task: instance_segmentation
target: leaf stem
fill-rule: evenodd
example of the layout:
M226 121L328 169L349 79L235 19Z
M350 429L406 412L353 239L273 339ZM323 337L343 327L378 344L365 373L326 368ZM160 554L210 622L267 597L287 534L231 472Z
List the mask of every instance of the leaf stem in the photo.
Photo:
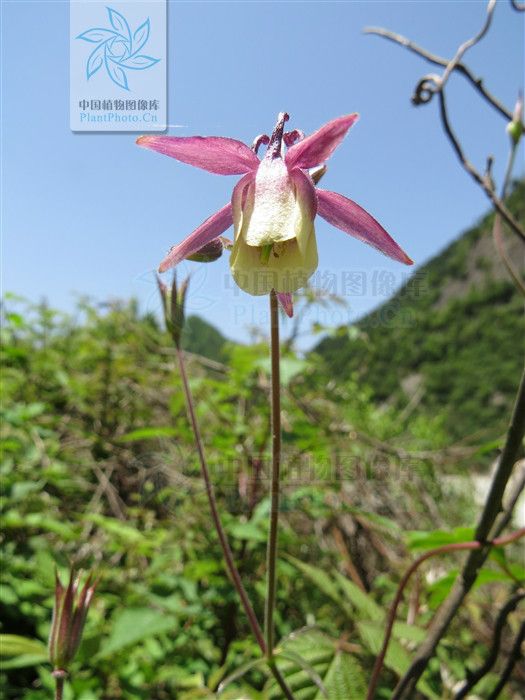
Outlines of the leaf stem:
M271 504L269 533L267 551L267 592L265 606L265 633L268 659L273 659L274 639L274 616L276 592L276 574L278 531L280 471L281 449L281 417L280 394L280 361L278 301L276 293L272 289L270 296L271 341L270 345L271 359L271 389L272 443Z

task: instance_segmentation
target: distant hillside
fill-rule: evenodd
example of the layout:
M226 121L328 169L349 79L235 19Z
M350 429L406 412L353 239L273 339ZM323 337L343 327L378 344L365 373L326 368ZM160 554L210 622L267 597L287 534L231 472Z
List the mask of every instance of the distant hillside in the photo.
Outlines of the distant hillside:
M512 285L495 249L492 238L493 215L487 215L473 228L467 231L441 253L420 268L403 288L390 300L355 324L359 333L356 338L334 337L323 339L316 349L337 376L346 376L355 372L370 386L377 400L401 407L411 404L435 413L444 413L451 438L459 439L481 431L494 438L505 426L524 360L524 300ZM523 273L525 248L516 236L505 232L506 247L515 267ZM509 198L508 205L520 221L525 221L525 183L519 182Z

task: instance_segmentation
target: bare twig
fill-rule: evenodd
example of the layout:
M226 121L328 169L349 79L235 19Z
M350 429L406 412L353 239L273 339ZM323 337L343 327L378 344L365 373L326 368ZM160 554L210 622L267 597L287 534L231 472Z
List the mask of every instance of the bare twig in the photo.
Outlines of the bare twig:
M508 121L512 121L513 113L507 110L485 90L481 88L482 84L480 79L474 79L461 63L461 59L467 50L476 44L484 37L490 26L496 4L495 0L489 0L487 7L487 16L481 30L473 37L462 44L458 49L454 57L449 61L433 55L411 42L406 38L383 29L372 28L364 31L381 36L408 48L427 60L444 66L445 70L442 76L431 74L425 76L418 82L412 101L416 104L428 103L434 95L438 95L442 123L446 134L462 166L483 190L492 203L495 209L518 236L525 242L525 231L507 208L502 200L496 194L490 178L490 171L483 176L467 158L451 126L448 115L444 88L452 72L457 70L467 77L490 104L497 109Z
M439 82L439 89L443 90L449 77L466 52L468 50L478 43L486 34L490 27L496 5L496 0L489 0L487 7L487 15L484 23L481 29L475 36L461 44L454 57L448 64Z
M525 12L525 3L521 2L519 2L516 0L510 0L512 8L520 12Z
M400 45L415 53L427 61L431 63L445 67L449 64L449 60L432 53L403 36L388 30L381 28L370 27L364 29L364 33L380 36ZM500 113L500 115L508 121L512 121L512 112L508 109L484 87L483 79L479 77L475 77L471 70L461 62L457 62L454 68L454 70L466 78L470 83L494 109Z
M516 637L507 663L496 686L488 698L488 700L496 700L510 678L511 674L516 663L522 656L522 645L525 639L525 622L523 622Z
M491 183L488 178L482 176L465 155L461 146L450 124L444 92L440 91L438 93L441 119L446 134L462 166L482 188L492 203L496 210L519 237L525 242L525 232L518 222L497 195L494 190Z
M525 431L525 369L521 379L513 412L504 447L498 463L486 501L475 532L475 540L482 545L471 551L451 592L435 616L430 626L426 640L422 643L405 675L401 678L391 700L398 700L412 692L445 632L477 578L479 571L487 559L490 549L487 545L492 530L497 533L511 517L511 512L504 510L498 521L498 515L502 510L502 498L514 465L516 463Z
M466 697L469 691L489 672L496 662L500 649L502 634L507 621L508 616L515 610L518 605L525 597L525 592L521 591L512 596L501 609L495 622L491 647L487 656L483 664L475 671L471 671L467 673L467 680L456 694L453 700L461 700Z
M413 563L405 573L400 582L394 599L388 614L387 623L383 644L380 652L375 662L367 694L367 700L373 700L375 692L390 640L398 608L402 599L403 593L410 579L416 570L427 560L432 557L442 554L468 550L479 550L486 546L478 541L468 541L470 542L453 543L436 548L422 555L416 560ZM496 539L489 543L490 546L503 546L519 539L525 535L525 527L507 536Z

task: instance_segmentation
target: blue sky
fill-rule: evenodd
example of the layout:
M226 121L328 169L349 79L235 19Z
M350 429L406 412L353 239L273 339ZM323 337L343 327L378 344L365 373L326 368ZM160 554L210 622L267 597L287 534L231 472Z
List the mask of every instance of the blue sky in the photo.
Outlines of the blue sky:
M439 251L486 210L488 202L456 162L441 130L435 103L415 109L409 100L417 80L432 68L410 53L381 39L361 34L366 25L384 26L403 34L441 55L450 56L459 44L478 30L485 14L485 2L387 2L169 2L169 122L184 126L170 131L179 135L228 135L250 143L255 135L272 130L277 112L287 110L291 116L289 126L309 132L334 117L357 110L362 117L333 157L322 186L346 194L374 214L419 265ZM36 301L44 297L56 308L72 309L77 294L88 294L99 300L137 296L144 310L158 310L153 272L164 253L228 200L236 178L215 176L134 146L136 134L73 134L69 129L69 2L2 1L3 186L3 287ZM348 297L349 311L323 312L314 320L334 325L357 316L386 298L371 287L378 274L394 272L397 284L408 271L318 219L317 226L321 273L335 274L339 286L345 272L363 272L368 283L364 295ZM185 270L196 269L188 311L200 314L232 338L246 340L249 326L267 323L266 300L249 297L232 286L226 257L212 265L183 264ZM493 28L486 40L469 53L466 60L505 104L512 106L523 83L523 19L502 0L496 10ZM472 160L482 169L488 152L495 156L495 175L501 178L509 142L500 116L484 105L459 77L450 84L451 114Z

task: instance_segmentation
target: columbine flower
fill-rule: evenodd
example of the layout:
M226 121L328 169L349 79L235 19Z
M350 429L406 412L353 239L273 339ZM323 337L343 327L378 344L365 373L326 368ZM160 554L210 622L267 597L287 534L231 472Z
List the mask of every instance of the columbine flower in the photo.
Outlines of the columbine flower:
M91 581L93 576L89 575L83 587L79 590L80 579L72 569L68 585L64 589L57 572L55 587L55 602L48 646L49 652L49 657L54 669L53 673L57 676L64 676L79 647L87 615L95 590L95 584Z
M258 136L251 148L237 140L221 137L184 137L140 136L137 145L154 150L210 172L223 175L244 175L233 189L231 201L205 221L181 243L173 247L160 265L159 271L163 272L192 255L217 238L233 224L234 240L230 258L230 267L236 283L244 290L253 295L267 294L274 288L279 295L282 303L288 301L291 309L290 293L304 286L317 267L318 261L314 222L317 213L336 227L373 246L390 257L405 264L413 264L411 260L376 220L356 203L340 194L317 188L309 169L324 164L358 118L357 113L334 119L306 138L298 131L284 133L284 126L289 116L281 112L271 138L265 135ZM260 161L256 153L262 144L268 144L266 153Z

